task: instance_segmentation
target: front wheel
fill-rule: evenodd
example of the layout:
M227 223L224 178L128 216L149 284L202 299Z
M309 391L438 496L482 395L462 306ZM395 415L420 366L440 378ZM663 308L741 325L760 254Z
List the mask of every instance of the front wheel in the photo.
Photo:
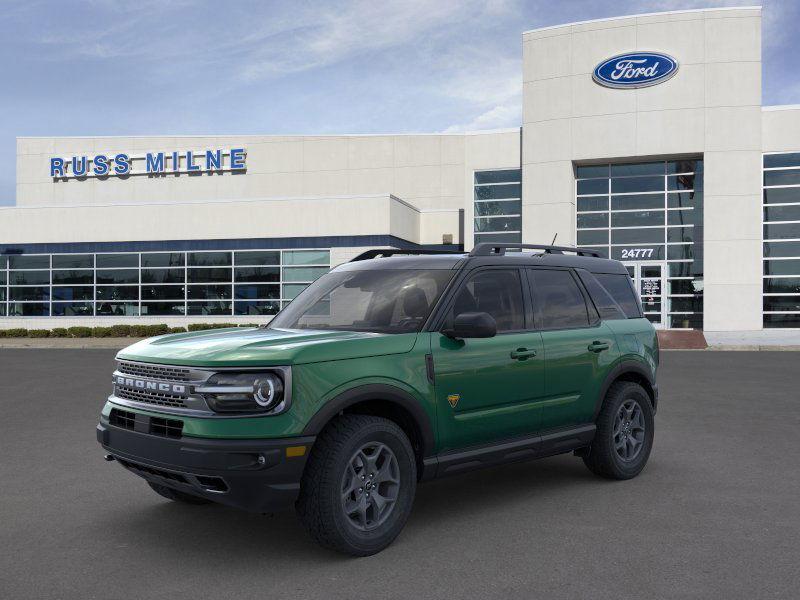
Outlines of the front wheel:
M365 556L377 553L389 545L401 531L410 513L416 489L416 464L414 452L405 433L393 422L380 417L364 415L343 415L330 423L320 435L315 443L303 476L297 508L301 521L312 537L320 544L336 551L356 556Z
M642 471L646 464L652 448L654 433L653 411L649 396L641 386L633 382L622 381L613 384L608 391L596 423L597 427L596 435L587 453L583 458L585 464L593 473L607 478L623 480L635 477Z

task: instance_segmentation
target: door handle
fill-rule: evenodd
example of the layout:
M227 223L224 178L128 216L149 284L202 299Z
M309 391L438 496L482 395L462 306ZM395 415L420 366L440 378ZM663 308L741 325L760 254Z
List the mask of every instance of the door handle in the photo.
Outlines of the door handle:
M593 341L588 345L587 349L592 352L600 352L609 349L609 344L605 342L597 341Z
M537 351L532 349L522 348L518 348L518 349L510 353L510 357L515 360L524 360L531 357L535 357L537 355Z

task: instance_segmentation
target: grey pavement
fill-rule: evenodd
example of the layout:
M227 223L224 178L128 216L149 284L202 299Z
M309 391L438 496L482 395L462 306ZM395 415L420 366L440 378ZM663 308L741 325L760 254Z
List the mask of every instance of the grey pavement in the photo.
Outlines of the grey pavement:
M797 383L800 355L793 352L664 352L660 374L662 395L653 454L642 476L627 482L610 482L594 478L577 458L566 456L506 466L422 484L407 528L390 548L372 558L354 559L330 553L309 541L292 512L265 517L216 506L183 506L166 501L116 464L104 462L94 435L97 414L110 387L114 350L0 349L0 598L116 599L251 598L503 598L621 599L626 598L797 598L800 579L800 394Z

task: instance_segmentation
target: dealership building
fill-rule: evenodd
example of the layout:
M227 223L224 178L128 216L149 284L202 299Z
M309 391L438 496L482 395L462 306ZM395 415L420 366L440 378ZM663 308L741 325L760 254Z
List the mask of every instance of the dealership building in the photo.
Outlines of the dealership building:
M16 206L0 209L0 327L49 327L133 322L183 324L202 321L265 322L320 274L366 250L375 247L469 249L478 242L577 244L625 262L642 296L645 313L659 328L772 333L800 327L800 106L762 106L762 13L760 7L685 11L622 17L543 28L523 33L523 120L517 129L459 134L18 138Z

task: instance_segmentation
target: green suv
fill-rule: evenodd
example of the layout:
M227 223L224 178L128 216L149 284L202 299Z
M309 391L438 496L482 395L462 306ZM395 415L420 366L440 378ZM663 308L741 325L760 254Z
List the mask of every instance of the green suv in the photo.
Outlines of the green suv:
M96 435L107 456L146 480L154 491L171 500L191 504L216 502L256 512L270 512L294 504L306 529L322 545L352 555L371 555L391 544L408 519L419 481L502 463L572 452L594 473L611 479L629 479L643 470L653 445L658 348L655 330L643 314L625 266L586 250L548 246L479 244L468 254L399 250L371 250L319 278L265 326L165 335L136 343L118 353L112 393L102 411Z

